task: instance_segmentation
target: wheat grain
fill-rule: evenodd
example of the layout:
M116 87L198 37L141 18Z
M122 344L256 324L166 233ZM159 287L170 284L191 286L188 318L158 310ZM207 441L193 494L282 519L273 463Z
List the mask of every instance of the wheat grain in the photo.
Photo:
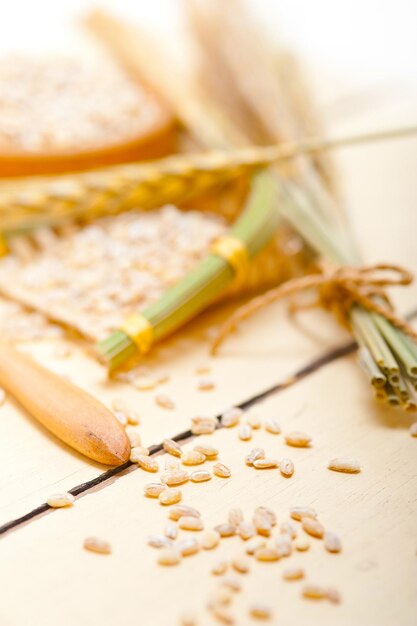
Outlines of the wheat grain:
M236 534L236 527L233 525L229 523L223 523L216 526L215 526L214 530L219 533L220 537L224 538L226 537L230 537Z
M162 408L170 410L174 410L175 408L175 404L172 398L165 394L158 394L155 396L155 400L156 404Z
M214 389L215 387L215 383L212 379L208 378L203 378L198 381L197 385L197 389L201 391L210 391Z
M193 507L187 505L179 504L180 505L175 505L170 509L169 514L169 518L174 521L178 521L182 516L189 516L200 517L201 515L199 511Z
M145 456L144 454L138 454L136 457L136 461L135 461L139 466L140 467L146 471L151 472L155 472L159 471L159 467L158 462L157 460L149 456Z
M241 509L239 508L234 508L229 511L228 518L228 522L234 526L237 527L243 522L243 513Z
M304 578L305 574L304 570L300 567L291 567L293 568L288 568L284 570L283 575L283 579L288 581L292 581L299 580L303 578Z
M303 597L310 599L320 600L327 598L327 593L326 589L321 586L313 584L308 584L303 588L302 593Z
M252 618L256 619L269 620L272 616L272 612L270 608L263 604L257 603L250 606L249 613Z
M139 447L141 446L141 437L139 431L136 427L129 425L127 425L125 429L126 434L128 437L130 444L132 448Z
M248 414L245 419L248 424L252 427L252 429L256 430L260 428L262 424L260 417L255 414Z
M226 411L222 414L220 422L222 426L226 428L230 428L238 425L243 414L243 412L240 408L236 407L232 407Z
M165 490L166 489L166 485L162 483L158 483L154 482L155 483L148 483L144 488L144 495L148 497L154 498L158 498L161 492Z
M297 535L297 529L293 523L289 522L285 522L280 525L280 533L285 534L287 534L291 539L295 539Z
M194 451L195 450L203 454L204 454L207 459L216 459L219 453L216 447L214 447L207 444L199 444L195 446L194 447Z
M164 532L166 537L169 539L174 540L177 538L178 534L178 526L175 524L168 522L165 526Z
M200 549L200 543L196 538L192 537L186 537L177 543L177 548L180 552L182 556L190 556L197 553Z
M278 552L275 548L264 546L265 547L260 547L255 550L254 554L255 558L259 561L271 562L279 560L280 556Z
M202 453L194 449L183 453L181 457L181 463L188 466L193 466L201 464L206 461L206 456Z
M179 564L181 560L181 554L176 548L172 547L168 547L160 550L158 558L158 564L165 566L174 566Z
M360 463L356 459L348 458L336 458L329 461L328 465L328 469L339 472L346 473L360 473L361 469Z
M229 478L231 475L231 470L225 465L221 463L216 463L213 467L213 473L217 476L223 478Z
M252 466L254 462L254 461L265 458L265 451L261 448L253 448L250 452L245 458L245 460L246 464Z
M191 516L185 515L186 516L181 516L178 522L179 526L182 530L197 531L201 531L205 528L203 522L200 517Z
M135 447L131 448L130 455L130 461L133 463L138 463L139 465L139 459L141 459L144 457L149 456L150 452L147 448L140 446Z
M273 434L280 434L281 432L281 428L278 423L274 418L268 417L265 421L265 430L270 433Z
M249 424L245 423L244 423L239 426L238 436L239 434L239 439L243 441L249 441L252 437L252 428Z
M201 540L201 544L202 548L206 550L210 550L216 548L220 541L220 534L215 530L208 530L203 533Z
M235 577L229 576L222 579L221 584L232 590L234 592L238 592L240 591L242 587L241 582Z
M211 480L212 476L213 475L209 472L211 471L201 469L193 472L190 475L190 479L191 481L196 483L205 482Z
M275 540L275 547L280 557L289 557L292 552L292 539L288 534L284 533L279 535Z
M268 507L264 506L257 506L255 510L255 514L261 513L262 514L267 516L271 524L271 526L275 526L277 523L277 518L273 510Z
M225 561L217 561L212 567L211 572L213 575L220 576L222 575L226 572L228 567L228 563Z
M172 540L169 538L165 536L159 535L149 535L147 541L148 545L151 547L159 549L161 548L172 547Z
M226 624L227 626L231 626L235 624L235 620L226 608L221 606L215 605L211 610L212 614L215 619L223 624Z
M309 435L299 431L295 431L285 435L285 441L287 445L294 447L309 447L311 443L312 439Z
M254 555L257 549L266 547L266 540L259 536L254 536L248 540L246 545L245 548L245 552L250 555Z
M256 532L256 530L254 524L250 522L243 521L239 523L237 531L239 535L242 540L246 541L250 539L255 536Z
M169 486L177 486L183 484L189 480L189 473L181 468L180 469L168 470L161 474L160 479L161 482Z
M317 514L315 510L311 507L303 506L298 506L290 509L290 516L295 520L300 521L306 517L313 518L313 519L317 518Z
M75 500L74 496L68 492L64 492L66 493L54 494L47 498L46 502L50 507L55 508L59 508L71 506Z
M307 551L310 547L310 542L307 536L300 536L295 540L294 545L295 549L302 552Z
M290 458L283 458L279 463L279 469L281 473L284 477L291 477L294 473L294 465Z
M106 541L96 537L89 537L84 540L83 546L86 550L101 554L110 554L112 551L110 544Z
M163 448L167 453L172 455L176 457L181 457L182 453L182 450L180 445L175 441L171 439L164 439L162 443L163 444Z
M318 520L307 517L302 518L302 524L303 530L313 537L321 539L323 538L325 530L322 524Z
M181 500L182 494L180 490L175 488L166 488L159 494L158 498L161 505L165 505L167 506L171 505L176 504Z
M244 556L243 555L239 555L235 557L234 557L231 562L233 568L238 572L243 574L248 572L249 570L249 563L248 559Z
M215 431L217 426L217 422L214 418L208 417L194 417L192 420L191 430L192 434L197 435L211 434Z
M254 461L253 462L253 466L257 469L270 469L277 468L279 464L278 460L269 458L261 458Z
M333 553L337 553L342 550L342 546L341 541L337 534L330 531L326 531L324 535L324 545L327 551Z

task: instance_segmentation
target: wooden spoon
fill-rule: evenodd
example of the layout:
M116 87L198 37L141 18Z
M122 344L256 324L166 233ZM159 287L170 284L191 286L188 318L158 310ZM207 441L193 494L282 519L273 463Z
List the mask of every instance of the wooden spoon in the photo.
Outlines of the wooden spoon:
M58 438L81 453L94 460L107 465L121 465L129 459L130 445L123 427L106 407L85 391L41 366L9 345L0 343L0 383L29 413Z

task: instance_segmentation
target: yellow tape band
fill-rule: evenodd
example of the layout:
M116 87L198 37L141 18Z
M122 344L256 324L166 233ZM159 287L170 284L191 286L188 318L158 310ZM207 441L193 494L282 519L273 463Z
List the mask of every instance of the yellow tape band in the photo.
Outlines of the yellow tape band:
M127 334L136 345L142 354L146 354L150 349L152 345L154 337L154 330L147 318L140 314L134 313L127 318L120 329Z
M5 256L9 251L9 247L8 249L7 243L3 235L0 234L0 257Z
M235 282L239 284L243 283L246 279L248 274L250 261L247 249L243 242L234 236L226 235L217 239L213 244L211 250L212 253L224 259L232 268L235 274Z

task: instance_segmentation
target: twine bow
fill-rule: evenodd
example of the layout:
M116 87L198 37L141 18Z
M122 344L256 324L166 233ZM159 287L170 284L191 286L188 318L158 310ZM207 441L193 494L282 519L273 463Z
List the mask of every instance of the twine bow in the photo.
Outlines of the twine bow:
M294 305L292 309L307 308L321 306L335 315L340 324L350 329L349 313L352 306L356 304L371 312L379 315L415 340L417 340L417 334L405 320L396 314L385 289L391 286L407 286L413 281L413 275L403 267L391 264L378 264L370 266L357 267L343 266L335 267L322 263L318 266L319 272L291 280L252 299L233 313L220 330L211 347L211 351L214 355L222 343L241 321L248 318L258 310L275 301L313 289L317 291L317 298L306 306Z

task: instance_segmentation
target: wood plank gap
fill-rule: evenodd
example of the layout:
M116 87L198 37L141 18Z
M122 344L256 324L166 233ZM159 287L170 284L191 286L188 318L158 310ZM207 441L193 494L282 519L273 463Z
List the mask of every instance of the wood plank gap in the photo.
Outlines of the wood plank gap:
M257 394L237 405L240 409L246 409L272 395L280 392L295 384L333 362L355 352L358 346L356 342L352 341L327 352L323 355L313 360L283 381ZM69 491L72 495L77 496L109 481L114 477L122 477L124 472L137 465L129 461L122 465L111 469L91 480L76 486ZM24 515L0 526L0 536L5 534L47 513L55 510L45 502ZM189 429L171 437L176 441L185 441L195 437ZM155 455L163 450L163 444L159 443L149 447L150 455ZM406 316L406 320L413 321L417 316L417 307ZM219 423L218 428L220 428L220 421L221 415L216 416Z

